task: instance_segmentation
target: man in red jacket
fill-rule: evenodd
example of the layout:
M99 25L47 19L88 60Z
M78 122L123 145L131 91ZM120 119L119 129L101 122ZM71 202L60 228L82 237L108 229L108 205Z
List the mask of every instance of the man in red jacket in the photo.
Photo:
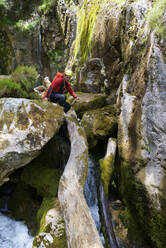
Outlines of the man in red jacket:
M52 102L57 102L62 106L64 106L64 112L67 113L71 107L71 105L67 102L66 101L66 96L64 95L64 91L65 89L75 98L79 100L78 96L75 94L70 85L69 80L71 79L72 75L72 71L68 70L66 70L65 73L60 75L61 76L55 77L50 86L47 92L45 97Z

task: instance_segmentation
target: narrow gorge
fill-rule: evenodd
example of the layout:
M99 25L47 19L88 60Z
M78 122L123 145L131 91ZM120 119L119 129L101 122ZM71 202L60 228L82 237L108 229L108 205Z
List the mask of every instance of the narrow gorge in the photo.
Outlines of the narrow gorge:
M7 248L165 248L166 244L166 82L166 0L28 0L0 0L0 147L0 248ZM44 100L42 96L48 85L54 78L57 72L63 73L66 69L71 70L73 74L70 83L80 100L74 100L70 94L66 93L67 100L72 106L68 112L64 114L63 107L56 103Z

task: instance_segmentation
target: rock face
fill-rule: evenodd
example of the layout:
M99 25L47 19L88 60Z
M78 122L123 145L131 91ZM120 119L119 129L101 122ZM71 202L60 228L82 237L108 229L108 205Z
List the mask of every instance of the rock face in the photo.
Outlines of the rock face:
M101 242L94 222L91 216L90 212L83 194L83 188L88 168L88 154L87 145L85 137L84 131L77 121L75 116L72 112L67 114L67 119L68 131L70 136L71 146L71 153L63 174L60 180L58 196L63 214L65 223L67 239L68 247L75 248L79 247L80 248L99 248L103 247Z
M10 98L2 98L0 101L0 175L0 184L7 180L9 174L16 169L23 166L27 164L39 154L41 149L56 133L59 129L64 119L63 112L62 108L54 104L41 100L33 100Z
M101 92L101 86L102 82L101 72L102 66L100 60L101 59L95 58L88 60L85 64L81 69L80 74L79 87L81 91L86 92L93 93L97 93Z
M41 1L31 0L30 3L24 0L20 6L15 1L11 0L12 1L7 1L0 6L0 13L3 17L0 21L0 38L2 61L0 64L0 74L8 74L12 72L17 65L23 64L27 66L35 64L39 73L49 75L51 79L52 79L56 72L60 70L64 70L68 58L69 50L72 42L75 37L75 27L76 25L75 14L63 0L59 1L54 1L47 3Z
M123 44L123 52L126 63L133 61L136 64L126 64L126 75L124 75L121 86L121 112L119 120L119 126L118 143L121 165L120 170L117 168L117 176L120 171L119 184L127 206L134 219L142 228L148 237L152 247L163 247L166 240L166 233L164 229L165 223L165 206L166 201L165 194L165 154L166 144L165 140L166 126L166 110L165 106L166 90L166 66L164 60L164 54L157 38L154 33L150 34L148 30L142 14L149 6L144 3L145 8L143 9L140 1L129 5L126 9L126 18L128 25L132 14L134 13L136 23L133 25L132 35L124 37ZM138 37L140 37L136 31L136 27L142 28L142 38L145 34L149 37L147 43L141 43ZM142 52L135 56L136 48L141 50ZM132 36L133 35L137 35L135 43L133 43ZM160 229L160 234L156 231Z

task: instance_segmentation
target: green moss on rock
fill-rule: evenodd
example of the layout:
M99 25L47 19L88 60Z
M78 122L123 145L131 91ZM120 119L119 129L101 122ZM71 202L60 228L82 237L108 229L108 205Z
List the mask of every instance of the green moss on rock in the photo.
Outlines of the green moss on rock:
M41 246L45 248L55 248L53 247L62 248L67 248L66 235L64 222L61 213L59 201L55 198L45 197L42 203L37 215L38 228L38 234L35 238L33 242L33 248L41 247ZM50 212L48 213L49 210L53 210L56 211L52 213ZM50 221L48 221L48 220L48 215L50 219ZM47 216L47 221L46 219Z
M78 117L81 118L86 111L97 109L103 107L108 104L107 103L106 100L107 96L103 94L84 93L83 93L78 92L77 95L79 96L80 100L80 102L74 102L74 104L72 106L74 110L75 110ZM73 99L69 98L69 102L71 103Z
M113 173L113 169L112 165L114 158L114 157L110 155L110 156L107 157L107 158L103 160L99 160L101 173L101 178L103 185L105 194L107 197L108 199L109 190L109 186Z
M112 106L110 105L99 109L88 111L83 115L82 121L82 125L84 126L88 141L89 145L92 147L96 145L98 141L99 140L104 138L108 136L112 136L116 137L117 131L117 111L115 106Z
M45 227L45 218L48 211L54 207L55 202L55 198L47 197L45 197L45 199L44 197L41 205L40 208L37 213L37 219L38 229L38 233L43 232Z
M166 207L166 203L164 199L161 198L160 201L161 208L157 208L152 200L149 196L147 191L145 187L139 180L135 178L131 168L131 164L127 166L127 161L126 166L121 169L121 175L118 176L120 186L120 190L122 197L127 209L126 208L124 219L123 218L124 223L128 229L128 235L132 240L137 241L143 240L153 247L160 248L165 247L166 239L166 215L165 211Z
M24 168L23 172L21 176L22 181L24 181L24 182L32 187L36 188L38 195L45 197L54 197L57 195L59 182L60 176L60 172L57 170L53 168L49 168L36 164L37 165L32 164Z

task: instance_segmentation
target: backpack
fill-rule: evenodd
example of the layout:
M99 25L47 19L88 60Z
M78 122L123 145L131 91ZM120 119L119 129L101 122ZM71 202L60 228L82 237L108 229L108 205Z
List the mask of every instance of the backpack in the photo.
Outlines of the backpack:
M63 76L63 73L57 72L57 73L53 80L51 84L46 91L43 96L43 98L44 100L46 96L49 97L51 93L52 89L52 87L54 80L58 78Z

